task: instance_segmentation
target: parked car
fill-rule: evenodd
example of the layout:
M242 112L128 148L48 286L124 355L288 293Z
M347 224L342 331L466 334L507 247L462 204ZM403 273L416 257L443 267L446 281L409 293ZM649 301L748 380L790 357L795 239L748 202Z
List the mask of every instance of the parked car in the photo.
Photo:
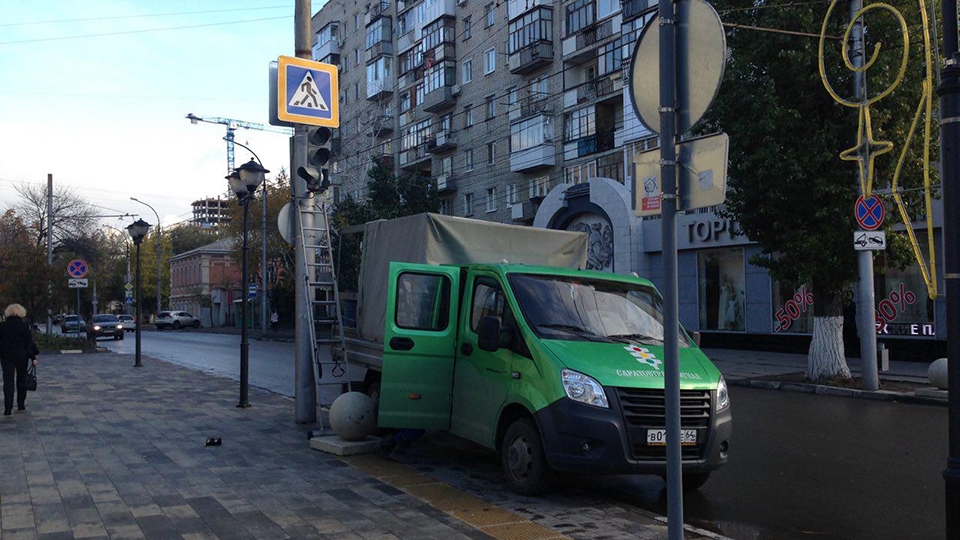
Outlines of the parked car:
M61 324L61 332L65 334L68 333L79 333L86 323L83 319L76 315L65 315Z
M201 324L199 319L186 312L180 311L164 311L159 314L155 323L158 330L168 328L179 329L188 326L195 328L200 328Z
M135 319L132 315L121 314L117 316L123 326L125 332L132 332L136 330L137 325Z
M113 337L114 340L122 340L124 337L124 326L116 315L110 314L100 314L94 315L90 323L86 326L87 338L95 340L99 337Z

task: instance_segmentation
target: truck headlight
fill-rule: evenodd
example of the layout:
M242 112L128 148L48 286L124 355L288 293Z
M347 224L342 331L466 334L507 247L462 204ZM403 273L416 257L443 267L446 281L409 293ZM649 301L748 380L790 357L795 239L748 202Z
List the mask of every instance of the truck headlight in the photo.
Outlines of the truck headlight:
M717 411L720 411L728 407L730 403L727 385L724 379L721 374L718 384L717 389Z
M572 400L604 408L609 408L607 398L601 385L594 379L581 373L567 369L563 369L561 373L563 387L568 397Z

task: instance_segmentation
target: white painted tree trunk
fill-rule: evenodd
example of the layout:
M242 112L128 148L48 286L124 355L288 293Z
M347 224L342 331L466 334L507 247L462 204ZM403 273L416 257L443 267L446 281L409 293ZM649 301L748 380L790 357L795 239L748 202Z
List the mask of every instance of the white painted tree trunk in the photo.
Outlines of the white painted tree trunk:
M807 378L814 381L826 378L837 377L850 380L851 374L845 359L842 334L843 316L828 316L820 317L814 316L813 321L813 333L808 355Z

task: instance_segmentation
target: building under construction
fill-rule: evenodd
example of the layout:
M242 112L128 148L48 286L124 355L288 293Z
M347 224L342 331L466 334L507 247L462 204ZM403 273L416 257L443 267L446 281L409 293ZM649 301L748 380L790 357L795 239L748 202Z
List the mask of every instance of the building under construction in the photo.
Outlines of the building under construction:
M228 201L220 198L205 198L191 203L193 216L191 220L192 224L203 227L216 226L229 222L229 218L227 213L228 205Z

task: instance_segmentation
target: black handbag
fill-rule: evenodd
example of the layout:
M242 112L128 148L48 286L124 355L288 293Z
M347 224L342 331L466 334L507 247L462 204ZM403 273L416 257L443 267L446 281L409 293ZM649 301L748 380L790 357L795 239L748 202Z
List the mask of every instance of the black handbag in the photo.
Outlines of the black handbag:
M28 367L25 379L23 384L24 388L28 391L36 391L38 386L36 372L36 365L32 365Z

